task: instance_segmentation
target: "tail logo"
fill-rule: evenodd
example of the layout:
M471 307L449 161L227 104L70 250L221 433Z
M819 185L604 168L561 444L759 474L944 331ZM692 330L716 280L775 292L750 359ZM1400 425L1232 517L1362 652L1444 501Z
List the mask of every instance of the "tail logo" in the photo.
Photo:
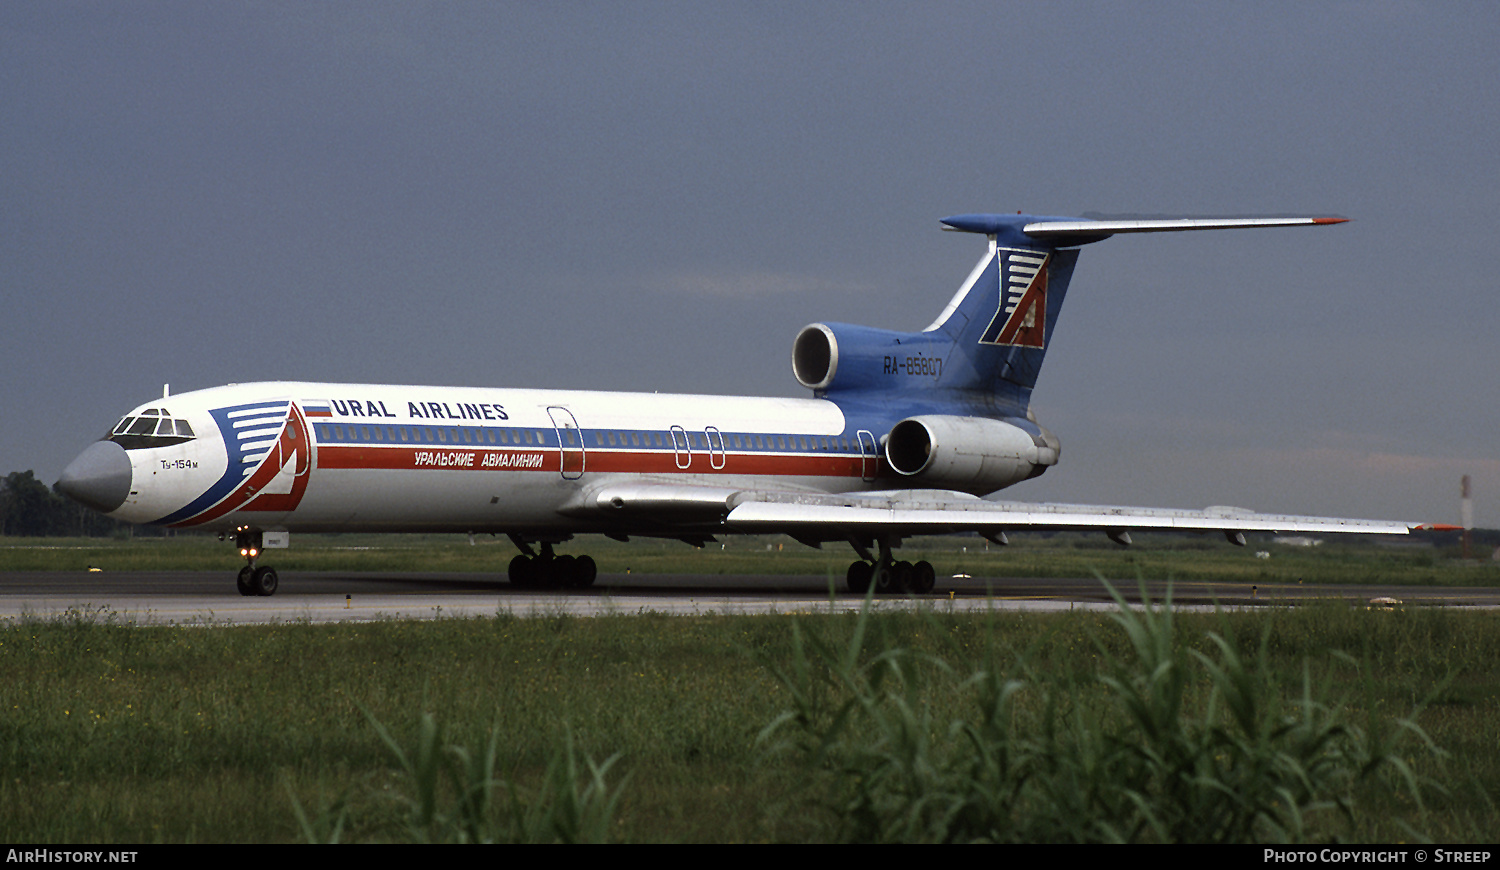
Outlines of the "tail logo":
M1046 343L1046 321L1049 254L1027 250L1001 249L996 256L1000 273L997 313L978 341L982 344L1039 348L1044 348Z

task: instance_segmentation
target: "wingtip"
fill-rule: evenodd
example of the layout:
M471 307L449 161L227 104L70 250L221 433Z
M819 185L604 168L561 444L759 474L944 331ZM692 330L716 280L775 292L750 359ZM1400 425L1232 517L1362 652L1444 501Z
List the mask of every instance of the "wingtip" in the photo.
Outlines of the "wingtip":
M1413 531L1462 531L1464 526L1444 523L1418 523L1410 526Z
M1345 223L1350 221L1350 219L1341 217L1320 217L1318 218L1313 218L1313 224L1318 225L1325 225Z

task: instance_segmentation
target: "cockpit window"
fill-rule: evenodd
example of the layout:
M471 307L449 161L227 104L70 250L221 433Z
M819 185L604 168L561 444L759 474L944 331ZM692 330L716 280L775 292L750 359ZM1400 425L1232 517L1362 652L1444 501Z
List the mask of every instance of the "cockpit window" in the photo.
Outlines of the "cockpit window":
M127 450L155 448L169 446L192 440L196 436L186 420L172 418L165 409L144 409L136 416L125 416L113 429L106 439L118 443Z

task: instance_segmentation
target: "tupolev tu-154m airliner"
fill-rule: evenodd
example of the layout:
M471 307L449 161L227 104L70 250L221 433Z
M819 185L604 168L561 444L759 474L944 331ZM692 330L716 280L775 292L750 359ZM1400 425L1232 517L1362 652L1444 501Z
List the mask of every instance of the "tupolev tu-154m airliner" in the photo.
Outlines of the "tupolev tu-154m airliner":
M1081 246L1123 233L1327 225L1343 218L1092 220L1004 214L968 214L942 219L944 229L986 236L988 249L932 324L916 333L834 323L808 324L793 339L792 374L813 396L803 399L286 382L236 384L156 398L132 410L64 470L58 489L89 507L127 522L216 531L234 541L245 561L237 586L243 595L273 595L279 583L275 569L258 561L266 544L284 546L292 532L457 532L506 534L521 552L509 563L509 582L523 588L587 587L597 576L592 557L554 554L554 546L583 533L670 538L701 545L721 535L783 533L807 545L847 542L859 556L846 571L849 592L930 592L936 579L932 564L898 561L892 553L909 536L973 531L1003 544L1006 531L1094 529L1126 544L1133 529L1214 531L1243 546L1246 531L1405 534L1426 524L1263 514L1232 508L1187 510L1010 502L981 498L1046 471L1059 460L1059 440L1030 414L1030 400Z

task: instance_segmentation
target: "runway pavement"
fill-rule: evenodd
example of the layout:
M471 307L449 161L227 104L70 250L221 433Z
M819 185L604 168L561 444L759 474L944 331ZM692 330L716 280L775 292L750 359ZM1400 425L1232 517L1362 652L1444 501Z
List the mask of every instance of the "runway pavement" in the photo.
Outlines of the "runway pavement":
M827 612L859 609L863 599L843 592L829 593L827 578L819 576L715 575L602 575L591 589L543 592L513 589L502 579L470 574L283 572L279 592L270 598L242 598L228 572L0 572L0 623L30 618L68 618L70 614L137 624L190 624L365 621L392 618L484 617L506 612L520 616L566 613L579 616L649 612L678 614ZM1178 581L1171 588L1176 605L1195 608L1277 606L1326 597L1364 605L1377 598L1393 598L1408 606L1500 606L1500 589L1414 587L1211 584ZM1110 593L1098 579L959 578L939 578L936 592L926 596L877 598L874 605L881 608L992 609L1049 611L1114 607ZM1165 599L1165 582L1148 582L1147 594L1156 602ZM1141 599L1136 583L1121 584L1121 590L1132 603Z

